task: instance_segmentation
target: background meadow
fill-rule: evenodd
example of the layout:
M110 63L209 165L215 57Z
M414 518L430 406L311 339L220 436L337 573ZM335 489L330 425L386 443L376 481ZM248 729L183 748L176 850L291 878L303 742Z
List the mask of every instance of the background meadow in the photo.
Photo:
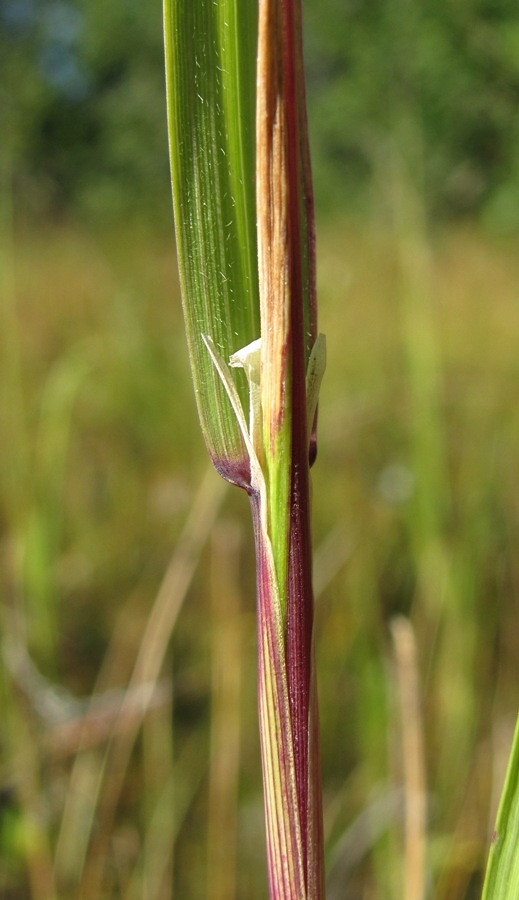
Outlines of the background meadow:
M171 217L165 127L160 4L41 2L0 6L2 141L0 147L0 623L0 897L5 898L194 898L258 900L267 895L256 709L253 541L246 498L209 470L196 415L183 332ZM321 395L319 456L313 472L316 620L329 900L398 899L426 840L426 897L453 900L478 898L517 708L519 459L519 201L518 56L519 14L514 3L355 3L323 1L307 11L308 86L318 213L320 329L327 334L329 360ZM426 830L406 837L404 801L426 791Z

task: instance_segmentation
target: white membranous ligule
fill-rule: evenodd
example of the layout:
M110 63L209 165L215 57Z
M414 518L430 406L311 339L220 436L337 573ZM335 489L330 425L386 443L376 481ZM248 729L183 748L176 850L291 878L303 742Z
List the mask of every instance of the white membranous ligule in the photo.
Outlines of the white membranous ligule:
M249 453L256 458L250 462L259 466L261 455L261 409L260 376L261 338L255 340L231 355L228 364L234 368L244 368L249 387L249 425L247 425L241 402L228 365L219 353L211 337L203 334L202 337L229 398ZM314 421L322 379L326 368L326 336L319 333L311 352L306 372L306 408L308 433L310 433Z
M230 366L234 368L244 368L249 387L249 432L251 440L258 456L260 456L261 434L261 407L260 380L261 338L259 338L232 354L229 360Z

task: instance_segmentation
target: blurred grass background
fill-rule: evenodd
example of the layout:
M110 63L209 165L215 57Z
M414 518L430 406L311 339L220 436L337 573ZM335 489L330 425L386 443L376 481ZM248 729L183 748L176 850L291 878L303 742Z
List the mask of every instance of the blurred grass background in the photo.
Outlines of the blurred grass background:
M162 69L160 4L14 1L0 5L2 143L0 147L0 571L2 647L0 661L0 898L262 899L267 893L255 689L254 563L247 500L208 470L189 379L171 224ZM321 396L319 457L313 473L316 616L329 900L364 898L466 900L478 897L517 706L519 487L519 353L519 68L519 12L512 2L340 3L324 0L307 11L309 97L317 192L320 328L328 337L329 364Z

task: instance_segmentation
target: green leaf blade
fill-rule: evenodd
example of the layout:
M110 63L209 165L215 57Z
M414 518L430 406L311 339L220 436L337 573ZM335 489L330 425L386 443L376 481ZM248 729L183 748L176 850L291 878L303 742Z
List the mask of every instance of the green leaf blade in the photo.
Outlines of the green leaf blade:
M255 55L249 51L256 41L256 3L237 4L235 0L198 0L192 3L165 0L164 14L168 123L177 246L188 347L199 414L208 450L218 469L230 480L247 484L248 456L236 418L203 340L203 335L209 335L225 361L239 348L260 336L256 254L254 190L243 190L243 184L254 184L254 107ZM236 385L245 408L248 394L245 378L239 374Z
M518 717L504 786L497 818L496 828L489 856L482 900L516 900L519 896L519 717Z

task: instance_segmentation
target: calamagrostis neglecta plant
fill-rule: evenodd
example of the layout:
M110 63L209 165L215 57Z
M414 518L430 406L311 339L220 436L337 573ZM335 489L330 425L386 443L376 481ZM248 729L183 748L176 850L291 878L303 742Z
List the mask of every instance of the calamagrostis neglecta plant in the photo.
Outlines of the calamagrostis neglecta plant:
M324 338L317 334L315 291L313 215L302 61L300 0L178 0L165 0L165 34L170 148L177 243L187 337L200 418L209 453L220 474L246 490L251 500L257 554L258 690L270 889L271 898L320 898L324 896L321 809L316 696L312 652L312 609L309 466L315 456L316 405L325 362Z

